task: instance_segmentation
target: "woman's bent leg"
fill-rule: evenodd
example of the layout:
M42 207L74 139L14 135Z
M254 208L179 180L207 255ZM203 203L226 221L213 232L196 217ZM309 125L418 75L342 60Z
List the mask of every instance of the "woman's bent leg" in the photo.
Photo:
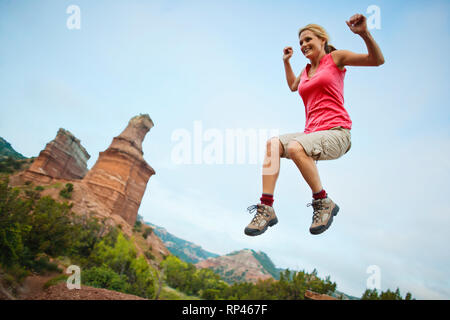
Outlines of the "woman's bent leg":
M287 151L290 157L294 162L300 171L303 177L310 187L313 193L319 193L322 189L322 184L319 175L318 170L313 158L308 156L300 143L296 141L291 141L288 145Z

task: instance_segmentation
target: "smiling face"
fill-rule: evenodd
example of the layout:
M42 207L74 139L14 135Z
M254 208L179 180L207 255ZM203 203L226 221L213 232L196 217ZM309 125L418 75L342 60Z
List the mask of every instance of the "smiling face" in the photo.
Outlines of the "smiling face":
M304 30L300 35L300 44L301 50L305 57L309 59L312 59L321 55L321 53L325 54L325 50L324 48L326 40L318 37L311 31L309 30Z

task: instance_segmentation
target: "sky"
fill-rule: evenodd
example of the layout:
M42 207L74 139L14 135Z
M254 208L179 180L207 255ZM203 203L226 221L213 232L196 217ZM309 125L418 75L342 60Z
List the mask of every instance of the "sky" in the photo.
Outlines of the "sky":
M265 251L278 267L311 272L315 267L321 277L330 276L341 292L360 297L373 277L371 271L375 265L381 290L400 288L402 295L411 292L416 299L450 299L450 255L447 246L450 241L450 199L447 195L450 181L449 42L449 1L288 1L251 0L208 1L80 0L62 1L0 0L0 135L26 157L36 156L56 135L59 128L65 128L74 134L90 154L89 168L135 115L148 114L155 124L143 142L144 159L157 171L149 180L139 211L145 220L163 227L177 236L193 242L214 253L224 254L245 248ZM379 67L347 67L344 92L345 106L353 121L351 150L340 159L318 163L321 180L330 197L339 205L340 211L329 230L317 237L309 233L312 215L310 190L292 161L282 158L274 205L279 223L258 237L246 237L243 231L252 218L245 208L258 202L261 195L261 160L265 143L271 132L287 133L303 131L305 122L304 106L298 94L287 87L282 60L282 50L286 45L295 48L291 63L297 75L309 61L300 53L297 35L299 28L309 23L317 23L326 28L335 48L367 53L363 40L349 30L345 22L356 12L380 22L369 29L384 54L385 64ZM258 137L244 145L243 153L227 139L227 133L236 134L242 132ZM371 6L379 8L379 17L366 10ZM180 148L185 152L181 162L177 154ZM69 10L74 4L80 11Z

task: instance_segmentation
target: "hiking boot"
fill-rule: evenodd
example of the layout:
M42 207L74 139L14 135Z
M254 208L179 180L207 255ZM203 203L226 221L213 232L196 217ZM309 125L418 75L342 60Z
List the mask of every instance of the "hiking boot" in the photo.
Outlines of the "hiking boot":
M333 220L333 217L337 215L339 208L329 197L322 199L314 200L306 206L312 206L314 211L313 214L312 224L310 228L310 233L316 235L320 234L327 230L330 226Z
M278 221L277 217L276 217L274 209L270 206L262 204L258 204L249 207L246 209L250 212L248 213L252 213L256 210L257 211L254 217L248 226L245 228L244 233L249 236L256 236L261 234L265 232L269 226L275 225Z

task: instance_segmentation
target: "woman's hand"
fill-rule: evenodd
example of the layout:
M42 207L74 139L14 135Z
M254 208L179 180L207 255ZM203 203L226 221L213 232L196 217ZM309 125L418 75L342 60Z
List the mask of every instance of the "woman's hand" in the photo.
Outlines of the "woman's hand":
M294 51L293 51L292 47L287 46L283 50L283 56L284 66L286 74L286 77L287 83L291 91L297 91L300 80L300 75L296 77L289 62L289 60L292 56Z
M361 14L355 14L346 22L352 32L361 36L366 44L368 52L367 54L359 54L346 50L336 50L331 53L333 59L337 66L341 69L346 66L379 66L384 64L385 60L380 48L367 29L366 17Z
M292 47L285 47L283 51L283 61L285 62L289 61L289 60L292 56L293 55L293 51Z
M364 15L360 14L355 14L347 21L346 22L350 29L350 30L356 34L360 34L364 33L368 31L367 28L366 18Z

